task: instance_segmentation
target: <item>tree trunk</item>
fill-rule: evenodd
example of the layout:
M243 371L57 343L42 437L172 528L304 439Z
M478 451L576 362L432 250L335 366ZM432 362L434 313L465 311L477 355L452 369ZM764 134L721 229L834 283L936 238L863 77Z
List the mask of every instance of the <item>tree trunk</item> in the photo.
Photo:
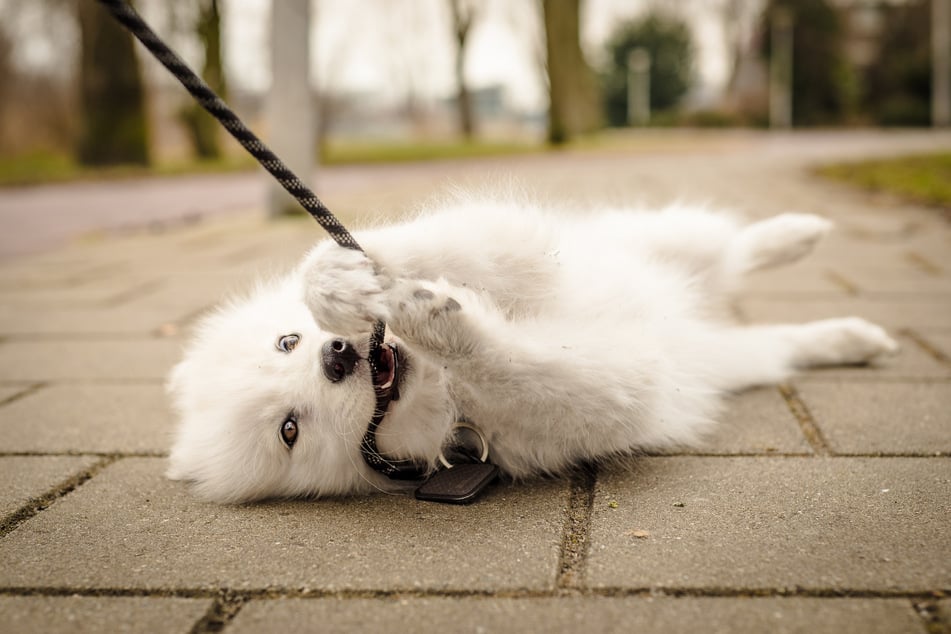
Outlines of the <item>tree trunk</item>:
M310 81L310 0L272 0L270 39L272 82L265 101L265 111L268 133L268 144L306 186L310 187L313 180L316 150L314 104ZM276 182L269 178L268 208L272 216L302 214L303 210L299 203Z
M581 0L542 0L542 6L546 37L547 65L550 90L550 102L548 138L551 143L558 144L566 142L573 136L594 131L602 126L601 100L596 78L584 58L580 43L580 10Z
M195 30L203 47L205 56L202 75L207 84L223 99L227 99L226 86L221 51L221 20L218 0L201 0ZM220 127L216 120L196 103L190 102L180 113L181 120L189 134L195 153L200 158L207 159L218 158L221 154L219 139Z
M80 134L77 145L77 158L83 165L148 164L148 139L144 89L131 35L116 22L105 9L93 0L80 0L76 5L81 38L80 70L79 75Z
M457 102L460 130L465 140L471 140L475 134L475 122L471 96L464 74L465 51L475 12L473 5L463 6L461 0L449 0L452 13L455 39L457 44L455 70L458 89L457 96Z

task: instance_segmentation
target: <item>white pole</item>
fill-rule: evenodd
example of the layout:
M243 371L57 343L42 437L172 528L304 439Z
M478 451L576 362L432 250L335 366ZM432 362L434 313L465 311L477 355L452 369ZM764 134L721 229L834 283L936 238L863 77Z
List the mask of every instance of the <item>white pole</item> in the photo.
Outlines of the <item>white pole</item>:
M769 93L770 127L778 129L790 128L792 124L792 100L793 58L793 18L790 12L784 8L775 8L771 17L771 54L769 83L770 87Z
M646 125L650 119L650 67L651 61L649 52L643 48L636 48L630 52L628 59L628 124L632 126L637 125Z
M315 122L309 68L310 0L272 0L270 39L272 82L265 101L265 111L269 146L298 176L309 187L315 167ZM271 216L302 211L299 205L278 183L269 178L268 209Z
M951 125L951 0L931 0L932 8L932 122L935 127L946 127Z

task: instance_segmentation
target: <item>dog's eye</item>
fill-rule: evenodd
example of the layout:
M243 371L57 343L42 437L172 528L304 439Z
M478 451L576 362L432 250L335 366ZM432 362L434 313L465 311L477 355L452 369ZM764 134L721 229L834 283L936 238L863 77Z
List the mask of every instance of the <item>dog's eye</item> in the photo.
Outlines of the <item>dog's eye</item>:
M281 425L280 433L282 440L288 449L292 448L296 441L298 433L298 424L296 418L290 415Z
M297 334L290 334L282 336L278 339L275 345L278 350L285 353L290 353L298 344L300 342L301 336Z

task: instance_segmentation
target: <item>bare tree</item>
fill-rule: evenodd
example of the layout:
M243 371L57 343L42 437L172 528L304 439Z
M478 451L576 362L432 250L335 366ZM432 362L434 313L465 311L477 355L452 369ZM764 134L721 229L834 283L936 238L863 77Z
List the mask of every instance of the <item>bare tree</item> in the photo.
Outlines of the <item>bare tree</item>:
M727 94L732 95L735 89L741 62L749 47L755 22L763 6L762 0L722 0L719 9L722 22L725 47L727 52L728 73L727 80Z
M143 82L131 35L115 22L106 10L95 0L80 0L75 5L80 28L81 44L79 83L80 129L77 151L78 160L85 165L104 165L125 163L148 164L148 141Z
M582 0L541 0L546 37L547 69L550 91L549 123L548 138L551 143L559 144L568 141L571 137L598 129L602 124L601 100L596 78L584 58L580 43L580 12Z
M449 0L451 10L453 30L457 46L456 53L455 71L458 89L457 96L457 101L460 129L463 135L467 140L472 139L475 134L475 121L471 96L465 77L465 53L469 35L477 12L474 4L463 0Z
M218 0L199 0L196 13L190 30L197 36L204 54L202 77L215 92L224 99L227 99L226 84L222 60L220 4ZM220 128L212 116L197 104L191 100L180 110L179 116L187 132L196 155L203 159L216 158L221 155L221 147L219 142Z

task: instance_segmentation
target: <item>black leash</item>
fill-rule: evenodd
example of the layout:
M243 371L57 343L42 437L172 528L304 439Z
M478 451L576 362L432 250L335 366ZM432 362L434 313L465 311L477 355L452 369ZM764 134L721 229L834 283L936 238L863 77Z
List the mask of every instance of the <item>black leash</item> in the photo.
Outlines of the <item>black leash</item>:
M339 246L365 252L354 238L310 188L306 186L294 172L255 135L228 106L171 48L167 46L132 7L125 0L98 0L130 33L139 40L166 69L182 84L201 106L215 118L298 202L330 235ZM367 465L387 477L402 480L425 480L428 468L411 460L390 460L381 455L377 448L376 432L393 397L388 393L375 387L377 395L376 410L361 443L361 452ZM379 372L378 361L385 334L385 324L381 321L376 324L370 338L369 364L375 378Z
M128 3L123 0L97 0L165 66L207 112L211 114L299 203L330 235L338 245L366 253L326 206L238 117L217 94L167 46ZM391 401L398 399L398 385L385 389L377 387L385 333L385 324L381 321L376 323L370 337L368 360L371 369L376 397L375 411L361 442L361 453L365 463L372 469L393 480L413 481L418 485L415 494L418 499L452 503L470 503L497 477L498 467L488 462L488 443L479 433L483 450L480 456L469 454L459 440L450 451L457 462L449 463L444 455L439 455L444 467L431 473L428 466L409 459L387 459L378 450L376 434ZM392 364L399 364L399 353L392 347ZM465 423L458 426L476 429Z

